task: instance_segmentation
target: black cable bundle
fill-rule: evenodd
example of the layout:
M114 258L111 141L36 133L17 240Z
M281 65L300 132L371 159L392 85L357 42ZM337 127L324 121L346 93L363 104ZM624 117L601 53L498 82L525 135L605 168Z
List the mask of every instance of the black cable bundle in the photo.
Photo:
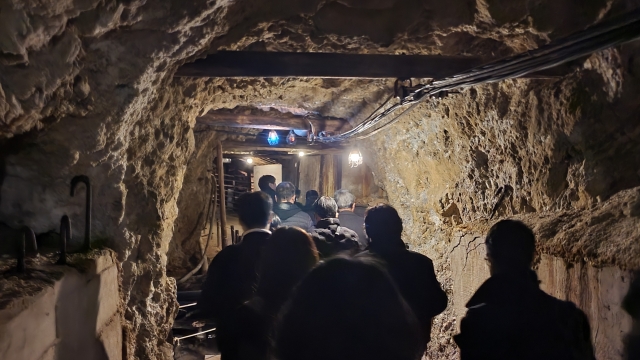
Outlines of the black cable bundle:
M396 122L404 115L425 99L442 92L519 77L538 71L546 69L574 60L583 56L640 38L640 8L636 10L595 25L585 30L552 42L535 50L530 51L469 70L469 71L424 85L388 108L380 112L392 100L393 96L389 98L365 120L353 129L342 134L316 138L322 142L332 142L366 138L377 133L387 126ZM394 112L409 105L412 105L398 116L381 125L378 125ZM378 128L368 133L362 134L374 127Z

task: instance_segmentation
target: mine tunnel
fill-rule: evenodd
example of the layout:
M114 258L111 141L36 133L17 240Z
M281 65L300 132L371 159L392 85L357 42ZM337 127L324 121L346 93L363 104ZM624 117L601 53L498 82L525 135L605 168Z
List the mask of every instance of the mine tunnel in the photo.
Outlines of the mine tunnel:
M225 339L257 336L261 351L237 359L368 359L485 359L532 358L553 346L574 355L537 358L640 359L640 51L640 1L630 0L450 0L302 0L170 1L166 0L0 1L0 359L225 359ZM304 242L310 260L267 317L262 314L266 299L257 295L266 279L267 248L278 249L275 239ZM486 301L487 286L507 278L514 283L503 290L512 295L526 283L532 295L506 305ZM374 249L397 230L396 253L414 260L393 263ZM245 286L227 313L205 300L210 288L216 301ZM277 271L300 259L285 260L293 246L267 252ZM336 251L326 250L328 232L349 229ZM320 309L335 300L332 314L358 299L360 306L333 319ZM410 296L427 280L439 293L416 301ZM249 236L259 233L266 239L250 259L246 257ZM544 319L564 319L546 308L561 307L574 318L542 324ZM420 308L440 301L442 307L424 319ZM336 329L311 337L321 323ZM310 357L311 341L327 341ZM377 279L376 292L367 287L369 275ZM344 216L357 217L357 224L347 228ZM524 258L518 271L504 270ZM313 306L301 311L307 293ZM513 355L529 345L528 357ZM483 311L496 315L478 322ZM284 281L285 276L271 275L272 282ZM312 282L332 274L334 281ZM238 340L235 350L249 352Z

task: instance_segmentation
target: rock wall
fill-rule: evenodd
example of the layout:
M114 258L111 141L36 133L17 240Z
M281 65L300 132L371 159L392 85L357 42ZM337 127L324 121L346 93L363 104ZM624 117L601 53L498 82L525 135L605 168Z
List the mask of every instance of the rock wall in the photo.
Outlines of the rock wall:
M0 0L0 221L11 226L29 225L38 233L55 231L60 216L68 213L77 225L82 222L83 197L68 197L69 180L76 174L89 175L94 189L94 239L114 249L123 271L122 295L125 325L125 358L170 358L171 348L165 341L175 309L173 279L166 277L167 255L172 239L178 239L172 247L180 253L180 235L195 227L193 213L175 223L185 203L178 199L195 145L193 130L195 117L209 109L251 106L296 109L360 121L390 93L392 80L285 79L173 80L173 73L179 64L215 49L246 50L475 55L495 58L531 48L616 13L638 6L638 1L519 0L515 2L455 0L446 3L430 0L335 1L259 0L226 1L124 0ZM379 183L404 216L411 243L425 245L425 251L434 257L443 253L452 226L486 216L493 205L493 191L500 186L511 185L514 196L497 214L585 209L623 189L637 185L637 149L637 122L632 122L638 64L633 45L591 57L582 72L558 83L515 81L471 89L438 103L431 102L372 142L369 159L388 163L390 168L374 170ZM409 161L425 171L419 177L408 170ZM444 280L451 282L441 260ZM574 14L568 20L558 14ZM175 260L184 264L185 255Z
M483 236L494 221L506 217L520 218L533 227L538 237L538 250L542 257L539 268L544 288L557 296L575 301L589 314L600 358L620 359L622 333L629 322L618 308L629 279L628 271L640 267L640 172L640 152L637 91L640 80L635 63L639 44L629 44L617 49L594 54L572 75L561 80L514 80L468 89L441 100L428 100L407 116L363 145L377 182L387 192L390 202L397 207L405 223L405 238L413 247L434 259L439 277L452 295L450 309L436 323L439 341L430 345L430 353L437 358L454 355L455 349L449 339L456 330L455 319L463 314L464 304L486 276L483 254Z

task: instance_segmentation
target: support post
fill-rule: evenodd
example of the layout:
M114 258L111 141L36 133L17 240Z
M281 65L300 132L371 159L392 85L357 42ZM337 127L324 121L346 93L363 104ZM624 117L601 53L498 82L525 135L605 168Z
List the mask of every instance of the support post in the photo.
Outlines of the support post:
M218 182L219 186L220 217L221 233L221 245L223 249L228 245L227 231L226 227L227 223L226 214L226 203L225 205L226 197L224 183L223 153L222 147L222 143L218 140L217 147L217 164L219 180Z

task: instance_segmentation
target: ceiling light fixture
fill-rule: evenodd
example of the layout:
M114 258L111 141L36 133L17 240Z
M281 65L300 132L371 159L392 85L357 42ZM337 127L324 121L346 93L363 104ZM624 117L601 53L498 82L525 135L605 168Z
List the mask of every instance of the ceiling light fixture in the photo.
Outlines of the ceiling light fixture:
M289 134L287 136L286 140L287 144L292 145L294 145L296 142L296 134L292 131L294 130L290 130Z
M362 154L361 154L359 150L355 149L349 153L348 160L348 162L351 168L357 167L358 166L362 164L363 160Z
M301 151L298 153L299 157L302 157L306 154L302 151Z
M277 145L279 142L279 137L276 131L275 130L271 130L268 134L268 138L267 138L269 145L274 146L272 145Z
M247 158L246 161L248 164L252 164L253 163L253 159L251 158Z

